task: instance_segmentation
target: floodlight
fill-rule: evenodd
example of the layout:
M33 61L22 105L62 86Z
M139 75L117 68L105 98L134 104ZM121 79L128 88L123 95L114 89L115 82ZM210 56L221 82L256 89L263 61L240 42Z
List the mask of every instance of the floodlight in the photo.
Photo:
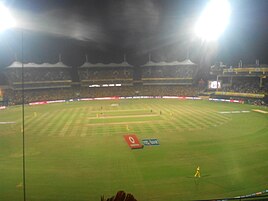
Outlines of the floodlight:
M197 36L207 41L212 40L217 40L223 32L228 24L229 22L229 18L231 14L231 8L228 0L210 0L206 7L205 8L196 24L195 28L195 32Z
M14 27L16 24L14 19L9 11L4 5L0 3L0 32L12 27Z

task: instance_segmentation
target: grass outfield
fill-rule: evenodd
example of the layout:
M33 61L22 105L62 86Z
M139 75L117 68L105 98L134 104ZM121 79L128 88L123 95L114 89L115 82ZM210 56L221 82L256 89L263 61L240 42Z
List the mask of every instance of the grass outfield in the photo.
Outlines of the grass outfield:
M252 193L268 189L268 159L268 114L253 111L253 109L268 110L255 106L226 103L216 103L205 101L189 101L154 99L148 100L97 101L77 102L25 107L26 165L26 191L27 199L33 201L95 201L100 200L100 195L111 196L119 190L124 190L131 193L140 201L186 200L230 197ZM16 106L0 111L0 200L7 201L22 200L22 158L21 107ZM122 135L130 133L137 135L140 140L146 138L158 138L161 146L152 146L137 150L130 150ZM193 176L198 165L200 165L202 178L196 180Z

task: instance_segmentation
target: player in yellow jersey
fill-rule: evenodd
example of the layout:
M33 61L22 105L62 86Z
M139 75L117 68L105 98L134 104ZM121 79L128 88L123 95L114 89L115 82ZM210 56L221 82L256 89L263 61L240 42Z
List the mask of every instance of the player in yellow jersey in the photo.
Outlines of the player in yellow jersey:
M128 125L126 125L126 130L129 131L130 129Z
M200 179L201 176L200 169L199 165L196 170L196 172L194 176L195 177L199 177Z

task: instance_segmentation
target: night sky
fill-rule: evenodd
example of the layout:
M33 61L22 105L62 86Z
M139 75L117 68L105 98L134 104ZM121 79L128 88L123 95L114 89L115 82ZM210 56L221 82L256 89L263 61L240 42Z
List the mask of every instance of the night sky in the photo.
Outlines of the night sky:
M4 4L8 6L18 21L19 28L7 30L0 34L0 68L10 64L16 58L21 59L21 35L23 31L23 58L25 62L50 62L54 63L58 61L58 55L62 54L63 62L71 66L80 66L85 60L85 54L88 54L89 61L93 63L100 62L122 62L124 53L127 55L127 61L136 66L147 62L150 52L154 61L167 61L182 60L187 57L187 49L191 60L204 66L209 65L221 60L227 64L235 66L241 58L245 63L254 63L256 58L260 59L260 63L268 63L268 0L230 0L232 8L231 21L225 32L217 43L204 43L194 36L192 30L195 23L207 2L206 0L88 0L3 0Z

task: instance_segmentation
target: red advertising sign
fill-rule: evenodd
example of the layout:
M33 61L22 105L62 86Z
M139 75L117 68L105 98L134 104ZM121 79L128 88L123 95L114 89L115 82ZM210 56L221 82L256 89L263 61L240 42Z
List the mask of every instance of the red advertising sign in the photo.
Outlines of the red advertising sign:
M131 134L129 135L124 135L124 137L127 143L131 149L138 149L143 148L143 146L139 141L136 135L135 134Z

